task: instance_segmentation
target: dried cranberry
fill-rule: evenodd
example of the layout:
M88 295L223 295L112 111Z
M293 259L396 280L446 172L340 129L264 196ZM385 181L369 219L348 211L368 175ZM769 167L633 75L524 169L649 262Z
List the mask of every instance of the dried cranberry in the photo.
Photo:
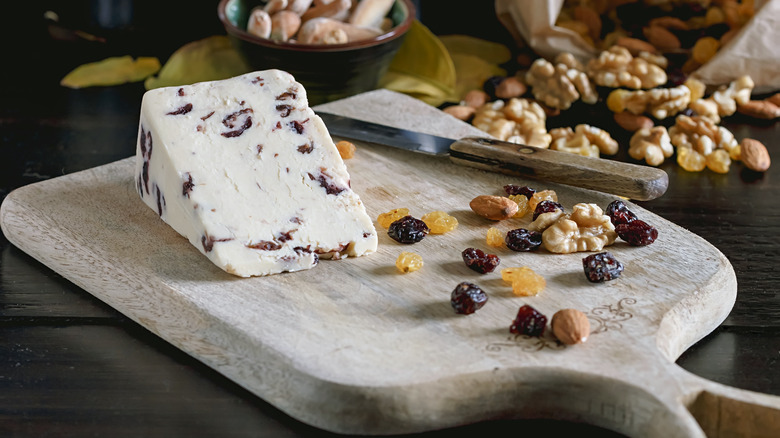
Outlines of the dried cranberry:
M542 242L542 234L537 231L530 231L523 228L520 228L509 231L506 236L505 241L508 248L515 251L530 251L538 248Z
M504 191L509 195L522 195L526 196L529 200L537 191L527 186L520 186L512 184L504 185Z
M170 112L166 113L168 115L183 115L188 113L192 111L193 106L191 103L187 103L179 108ZM180 88L180 92L179 96L184 94L181 94L182 90Z
M606 209L606 215L610 217L612 224L616 226L620 224L624 224L633 221L637 219L637 216L631 211L628 208L622 200L615 200L608 205Z
M538 203L533 213L533 220L536 220L539 215L544 213L553 212L557 210L565 211L563 207L560 203L553 201L545 200Z
M451 292L451 304L456 313L461 314L472 314L484 306L488 299L488 296L477 285L467 282L462 282Z
M616 259L610 252L602 252L595 254L589 255L582 260L585 275L590 282L602 282L612 280L618 278L622 272L624 268L623 264Z
M656 228L639 219L636 219L627 223L616 225L615 230L619 237L627 242L632 246L643 246L648 245L654 242L658 235L658 232Z
M529 305L524 305L519 308L517 315L510 328L510 333L532 336L541 336L545 329L547 321L547 317Z
M672 68L667 74L668 84L672 86L678 86L683 84L687 79L688 75L678 68Z
M408 215L391 223L388 229L388 235L393 239L399 242L409 244L419 242L429 233L429 229L425 223L421 220Z
M315 177L312 173L308 173L309 178L313 181L317 181L321 187L325 189L327 194L332 195L338 195L347 189L347 188L339 186L334 182L332 177L328 173L323 170L321 170L319 174ZM289 173L289 167L288 170Z
M482 274L493 272L500 262L500 258L493 254L487 254L482 250L474 248L467 248L462 253L462 257L466 265L473 270Z

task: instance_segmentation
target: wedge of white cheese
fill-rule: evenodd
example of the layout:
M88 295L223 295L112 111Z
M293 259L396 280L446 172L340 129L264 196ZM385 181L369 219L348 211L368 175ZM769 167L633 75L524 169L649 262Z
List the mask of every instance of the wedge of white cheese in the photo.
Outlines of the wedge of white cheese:
M277 70L255 72L225 80L149 90L143 97L137 146L135 183L142 200L166 222L219 267L232 274L244 277L265 275L314 268L320 258L340 258L344 256L359 256L377 251L377 233L358 195L351 189L349 174L323 122L308 105L305 88L288 73Z

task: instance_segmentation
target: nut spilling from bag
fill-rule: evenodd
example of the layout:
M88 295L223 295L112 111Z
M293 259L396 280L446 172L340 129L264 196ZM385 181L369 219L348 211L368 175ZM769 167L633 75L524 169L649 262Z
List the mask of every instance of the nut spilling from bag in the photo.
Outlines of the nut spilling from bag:
M597 49L608 51L617 46L625 47L634 54L641 52L683 55L680 68L684 73L689 73L706 63L739 32L756 13L757 6L755 0L661 0L579 1L565 0L556 21L556 26L572 31L589 45ZM636 88L625 84L620 84L627 87Z
M597 158L618 155L621 144L626 144L629 158L651 166L661 166L669 159L688 172L708 170L727 174L735 161L742 161L744 168L760 172L766 171L770 162L768 154L754 155L740 153L739 139L719 123L732 116L771 120L780 118L780 93L768 97L755 95L756 84L749 74L737 75L727 83L705 84L691 65L698 66L711 58L731 32L742 27L754 13L753 1L720 0L716 2L693 0L671 1L572 1L566 0L555 25L577 33L599 50L592 56L584 60L564 51L546 58L539 56L527 42L518 40L517 70L488 78L479 90L469 90L462 100L446 111L501 140ZM507 97L499 94L497 84L522 81L526 85L525 92ZM518 203L520 212L535 207ZM604 105L611 117L602 119Z

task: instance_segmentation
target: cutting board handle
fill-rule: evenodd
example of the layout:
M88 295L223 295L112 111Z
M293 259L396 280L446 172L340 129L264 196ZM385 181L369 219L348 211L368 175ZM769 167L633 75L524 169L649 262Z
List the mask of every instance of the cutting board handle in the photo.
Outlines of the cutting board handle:
M641 201L653 200L664 194L668 187L668 175L663 170L649 166L622 162L610 159L587 157L571 153L546 149L482 137L465 137L454 142L450 148L451 159L458 164L506 174L535 178L613 194Z
M523 404L513 406L518 419L545 418L587 423L633 437L738 438L780 438L780 397L731 387L696 376L674 363L656 356L639 353L635 355L639 362L609 375L588 372L580 373L569 370L543 370L523 369L523 384L514 386L508 382L492 394L493 400L501 400L505 391L522 393L515 400ZM610 368L606 362L604 368Z
M688 412L694 417L706 436L712 438L743 437L767 438L780 436L780 397L736 388L711 381L690 373L676 365L672 365L677 371L675 376L682 384L683 389L686 393L681 400Z

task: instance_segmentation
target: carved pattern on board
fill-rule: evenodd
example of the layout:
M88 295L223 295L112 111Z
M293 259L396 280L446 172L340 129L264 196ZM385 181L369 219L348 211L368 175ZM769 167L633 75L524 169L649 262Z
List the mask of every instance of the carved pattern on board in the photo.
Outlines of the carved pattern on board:
M611 330L621 329L623 325L622 323L631 319L634 315L625 308L626 305L636 304L637 299L628 297L620 300L615 304L610 304L594 308L586 314L591 323L591 335L597 334Z
M633 318L634 314L625 307L637 303L635 298L626 297L613 304L608 304L596 307L585 313L591 323L591 336L611 330L618 330L623 327L623 323ZM491 343L486 346L486 351L494 353L500 352L507 348L518 348L524 352L533 352L545 349L560 350L566 346L556 339L550 330L545 330L544 334L539 337L516 334L509 335L504 341Z

